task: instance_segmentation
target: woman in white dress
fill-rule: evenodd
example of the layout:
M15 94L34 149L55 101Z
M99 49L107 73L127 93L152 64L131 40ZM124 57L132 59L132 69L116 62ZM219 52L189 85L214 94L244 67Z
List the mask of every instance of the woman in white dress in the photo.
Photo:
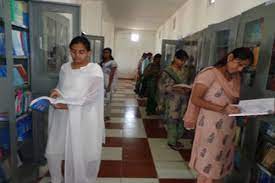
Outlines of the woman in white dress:
M51 176L51 183L95 183L100 164L102 144L104 141L104 121L103 117L104 99L104 82L102 70L98 64L90 63L89 58L91 54L90 43L84 36L78 36L73 39L70 44L70 52L73 61L63 64L59 75L59 81L57 87L51 91L51 97L56 98L61 98L66 101L66 104L56 104L49 109L49 132L46 155ZM62 163L64 166L64 177L62 174Z

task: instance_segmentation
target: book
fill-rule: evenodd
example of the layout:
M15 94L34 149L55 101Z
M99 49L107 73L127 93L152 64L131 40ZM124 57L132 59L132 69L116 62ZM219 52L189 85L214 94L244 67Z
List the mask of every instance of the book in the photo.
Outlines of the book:
M260 99L244 100L242 100L240 101L238 105L232 105L235 106L239 108L241 112L237 114L229 114L229 116L250 116L267 115L272 114L275 112L274 108L275 104L275 98L264 98Z
M4 27L0 25L0 55L4 56L5 54L5 38Z
M22 42L21 36L21 32L20 31L12 30L12 35L13 51L13 55L16 56L24 56L24 52Z
M37 98L32 101L29 106L30 106L31 109L41 112L43 112L47 111L47 110L51 104L57 104L59 103L66 104L66 101L62 99L57 98L57 99L45 96L43 96L38 98Z
M13 85L16 86L20 86L24 85L24 80L21 75L20 75L18 70L15 68L13 68L13 78L14 76L13 81Z
M185 88L192 89L192 85L186 85L188 84L180 83L182 84L177 84L173 85L174 88L178 88L177 87L181 88Z
M28 75L25 69L22 64L17 64L13 66L18 70L18 71L21 76L24 80L26 83L28 80Z

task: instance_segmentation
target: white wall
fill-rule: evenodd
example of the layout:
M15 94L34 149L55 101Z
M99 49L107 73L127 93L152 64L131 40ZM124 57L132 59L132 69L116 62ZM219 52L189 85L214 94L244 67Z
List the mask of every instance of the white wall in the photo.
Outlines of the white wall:
M174 15L169 18L163 25L161 25L157 31L156 38L156 51L161 51L161 39L178 39L192 34L205 28L209 25L214 23L218 23L231 18L240 14L245 11L250 9L267 1L268 0L216 0L215 4L210 6L208 4L208 0L188 0L185 4L176 11ZM176 25L174 30L173 27L173 19L176 18ZM161 34L161 37L158 35Z
M141 31L121 30L117 30L115 34L115 49L114 57L118 64L118 71L119 77L124 78L134 78L138 62L143 52L150 52L154 53L155 47L155 32L151 31ZM140 38L139 42L132 42L130 38L131 38L131 34L132 32L139 33L140 37Z
M81 3L81 23L82 31L83 31L89 35L94 35L101 36L102 34L102 30L103 12L103 6L102 2L98 1L85 1Z

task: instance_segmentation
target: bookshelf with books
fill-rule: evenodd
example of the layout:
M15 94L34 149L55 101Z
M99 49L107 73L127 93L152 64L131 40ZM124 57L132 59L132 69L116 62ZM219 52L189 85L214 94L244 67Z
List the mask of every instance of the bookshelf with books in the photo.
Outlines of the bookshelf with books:
M31 162L30 156L24 154L22 149L28 149L32 152L32 144L31 140L32 136L32 117L28 107L32 97L30 81L30 55L28 9L28 1L20 0L0 0L0 80L1 89L0 92L0 161L0 182L8 181L15 182L20 182L19 179L21 179L19 168L23 167Z

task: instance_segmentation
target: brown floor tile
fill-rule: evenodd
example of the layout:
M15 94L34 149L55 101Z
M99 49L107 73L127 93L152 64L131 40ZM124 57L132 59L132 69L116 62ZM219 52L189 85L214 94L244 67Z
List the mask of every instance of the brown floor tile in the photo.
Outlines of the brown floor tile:
M105 123L105 128L108 129L123 129L124 124L122 123L112 123L109 122Z
M148 138L165 138L167 137L167 133L164 127L163 121L159 119L143 119L144 127Z
M123 152L122 157L124 161L153 161L149 145L147 139L139 138L126 138L124 139L123 140Z
M106 137L106 143L102 145L105 147L122 147L122 143L123 139L119 137Z
M157 178L157 173L155 169L155 167L153 161L123 161L122 170L122 175L123 177L136 178Z
M122 161L112 161L102 160L101 162L100 169L98 175L98 177L122 177Z
M190 158L191 158L191 154L192 150L191 149L189 150L181 150L180 153L183 159L187 162L189 162Z
M196 183L196 180L191 180L177 179L159 179L159 183Z

